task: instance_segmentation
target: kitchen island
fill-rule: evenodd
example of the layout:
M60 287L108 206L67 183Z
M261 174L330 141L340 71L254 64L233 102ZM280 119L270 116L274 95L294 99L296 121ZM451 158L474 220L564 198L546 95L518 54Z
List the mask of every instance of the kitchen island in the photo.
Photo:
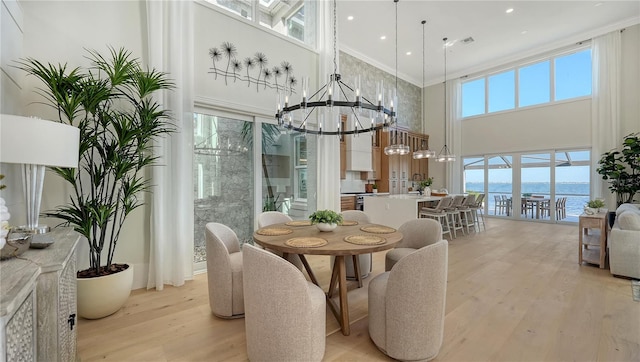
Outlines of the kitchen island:
M442 198L437 196L426 196L410 194L397 194L393 195L372 197L364 197L364 211L369 217L372 223L385 225L397 228L407 221L418 218L419 209L427 203L432 203L434 204Z

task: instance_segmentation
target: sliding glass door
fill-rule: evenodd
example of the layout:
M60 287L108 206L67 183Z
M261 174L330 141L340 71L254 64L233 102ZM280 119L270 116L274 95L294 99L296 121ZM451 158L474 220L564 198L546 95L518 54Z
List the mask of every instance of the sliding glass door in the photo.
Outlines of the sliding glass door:
M237 119L205 114L194 114L194 121L194 231L194 260L195 264L206 261L206 247L204 235L205 225L210 222L215 222L225 224L235 231L241 243L250 241L253 233L254 217L254 169L252 143L253 131L253 123Z
M464 186L465 192L482 192L486 194L485 213L492 216L536 221L577 222L585 203L589 200L590 180L590 150L554 150L549 152L521 153L467 157L463 158Z

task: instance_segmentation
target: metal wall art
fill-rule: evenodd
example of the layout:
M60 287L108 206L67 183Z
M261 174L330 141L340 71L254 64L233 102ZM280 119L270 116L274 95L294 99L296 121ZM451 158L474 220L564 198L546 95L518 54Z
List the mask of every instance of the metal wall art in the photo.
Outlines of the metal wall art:
M223 42L219 48L215 47L209 49L209 56L213 62L209 72L215 75L216 81L219 75L224 78L226 86L231 78L234 83L239 80L247 83L247 88L254 84L258 93L261 88L265 89L269 88L291 94L295 92L294 88L298 82L293 73L293 67L288 61L282 61L279 66L269 67L269 62L267 56L261 52L257 52L251 57L247 57L243 60L239 60L237 50L234 44L229 42Z

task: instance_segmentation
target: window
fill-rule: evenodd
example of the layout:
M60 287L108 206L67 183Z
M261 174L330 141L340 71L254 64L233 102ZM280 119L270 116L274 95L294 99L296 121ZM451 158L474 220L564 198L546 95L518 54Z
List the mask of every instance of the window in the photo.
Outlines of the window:
M591 49L581 49L569 54L556 55L535 63L517 66L499 73L485 76L462 83L462 118L552 102L582 97L591 96L592 78ZM518 103L514 102L517 97Z
M297 136L295 139L295 154L294 167L295 171L294 176L294 188L295 186L294 197L297 200L307 200L307 139L303 136Z
M515 73L513 70L501 73L488 77L489 91L489 105L488 103L489 112L494 112L511 109L515 108Z
M561 57L555 58L555 100L562 100L591 95L592 83L592 74L591 51L588 49L583 51Z
M315 17L317 5L315 1L308 0L297 2L282 0L205 0L210 3L235 14L249 21L256 22L262 26L284 35L302 42L311 47L315 48Z
M518 90L519 98L518 103L519 107L523 107L550 102L550 64L549 60L537 63L519 68L518 74L519 78L519 86Z
M481 78L473 81L466 82L462 84L462 117L466 117L483 114L485 113L485 79Z

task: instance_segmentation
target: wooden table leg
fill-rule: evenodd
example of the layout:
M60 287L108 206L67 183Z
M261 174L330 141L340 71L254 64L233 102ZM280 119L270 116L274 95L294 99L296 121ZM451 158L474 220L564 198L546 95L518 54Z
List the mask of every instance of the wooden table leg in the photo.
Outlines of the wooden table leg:
M338 263L338 279L339 287L340 309L340 314L341 318L340 322L342 329L342 333L346 336L350 335L349 314L348 307L346 273L345 260L345 256L336 256L336 263Z
M338 273L337 263L337 259L334 259L334 264L332 268L332 272L329 287L327 294L330 298L332 297L335 290L336 285L337 281Z
M311 280L314 284L320 287L320 286L311 268L303 254L297 254L300 258L301 261Z
M362 277L360 269L359 259L359 255L353 255L352 258L354 269L355 276L358 283L358 288L362 288L363 284L362 283Z

